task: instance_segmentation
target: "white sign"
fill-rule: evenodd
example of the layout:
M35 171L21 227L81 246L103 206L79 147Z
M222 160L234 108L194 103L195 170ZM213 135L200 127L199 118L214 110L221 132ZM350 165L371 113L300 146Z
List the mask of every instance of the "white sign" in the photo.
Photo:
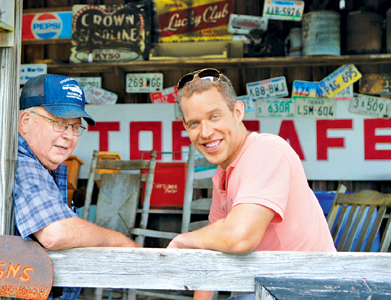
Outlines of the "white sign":
M238 96L237 99L243 102L245 106L245 113L253 112L255 109L255 102L250 96L246 95L242 96Z
M348 111L350 101L336 101L336 120L310 118L256 117L255 111L245 114L245 122L250 122L246 127L266 133L278 134L289 142L298 154L302 161L308 180L391 180L391 142L391 119L380 119L373 117L356 114ZM158 151L169 152L183 151L182 155L177 154L163 154L159 160L167 162L179 162L186 161L189 142L187 133L184 128L182 122L176 120L174 104L157 105L153 104L120 104L116 105L86 105L86 110L97 122L98 126L86 126L87 130L83 133L73 154L77 155L84 163L80 171L80 178L88 178L93 150L119 152L123 159L137 159L145 152L154 149Z
M265 0L263 10L263 17L278 20L282 20L301 21L302 19L304 8L304 1L297 1Z
M361 94L356 94L353 100L350 102L349 109L350 112L360 114L372 116L380 118L389 118L390 116L391 104L391 100L386 98L377 97L369 96Z
M163 73L128 73L126 76L126 93L152 93L161 91L163 88Z
M256 16L242 15L235 14L231 14L229 20L228 32L240 34L247 34L252 30L256 29L259 30L264 31L267 29L268 25L268 20L269 19Z
M47 74L47 65L45 64L22 64L20 67L20 84L24 84L30 79L37 76Z
M95 87L89 84L85 84L83 89L85 93L86 101L86 103L93 104L115 104L118 98L118 95L116 94L101 88Z
M283 76L269 79L256 82L246 83L247 94L254 98L259 98L282 97L290 95L287 88L286 80L287 79Z
M318 119L336 119L336 101L332 99L324 98L296 98L296 108L295 117L317 118Z
M83 89L86 83L87 84L91 85L95 87L101 88L102 86L102 78L100 77L74 77L78 82Z
M273 98L263 99L261 98L256 100L256 117L293 117L295 112L295 104L293 100L289 98Z

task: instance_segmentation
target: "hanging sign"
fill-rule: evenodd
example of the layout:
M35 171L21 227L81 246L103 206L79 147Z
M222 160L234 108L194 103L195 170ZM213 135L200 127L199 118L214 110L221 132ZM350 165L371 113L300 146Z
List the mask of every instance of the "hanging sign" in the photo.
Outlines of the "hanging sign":
M72 43L70 61L76 63L92 61L103 62L116 62L138 60L142 60L148 57L151 44L150 40L151 36L151 20L150 3L146 0L132 2L121 5L73 5Z
M22 21L22 40L35 40L58 39L67 39L71 38L72 34L72 12L70 11L68 12L51 12L43 13L27 14L23 14Z
M118 98L118 95L116 94L101 88L93 86L89 84L85 84L83 88L83 89L85 93L86 103L93 104L100 104L98 105L107 104L115 104Z
M350 103L349 108L349 112L381 118L389 118L390 116L391 104L391 100L386 98L377 97L369 96L361 94L355 94L354 99Z
M315 118L320 119L336 119L336 101L332 99L326 98L295 98L296 106L295 117Z
M163 73L128 73L126 76L126 93L149 93L161 91L163 86Z
M278 1L266 0L264 2L263 13L263 17L276 20L302 21L302 19L304 8L304 1Z
M231 14L229 20L229 26L228 30L230 33L243 34L248 34L250 31L255 29L263 31L267 30L268 24L268 20L269 19L255 16L232 14Z
M287 88L286 79L284 76L269 79L256 82L246 83L247 94L254 98L260 98L281 97L288 96L289 93Z
M45 64L21 64L20 69L20 84L24 84L30 79L37 76L47 74L47 65Z
M293 100L289 98L272 98L264 99L260 98L256 100L256 117L293 117L295 112L295 104Z
M176 103L177 101L176 96L178 92L177 86L173 86L173 87L166 88L161 91L162 92L151 93L150 96L152 103Z
M363 75L359 83L359 92L362 93L371 94L375 94L390 95L391 93L391 75L389 74L363 74Z
M154 0L158 23L156 28L159 28L159 42L179 42L199 41L222 40L232 40L232 36L228 31L229 16L234 12L234 0L198 0L188 1L166 0Z
M351 64L352 65L344 65L339 68L319 82L319 87L328 98L332 97L342 90L358 80L363 76L361 74L355 66Z

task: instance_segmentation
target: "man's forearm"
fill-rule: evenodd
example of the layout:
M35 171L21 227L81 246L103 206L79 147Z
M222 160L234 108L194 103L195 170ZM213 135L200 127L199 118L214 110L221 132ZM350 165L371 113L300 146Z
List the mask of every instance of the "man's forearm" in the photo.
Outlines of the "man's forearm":
M212 300L214 293L213 291L195 291L194 294L194 300Z

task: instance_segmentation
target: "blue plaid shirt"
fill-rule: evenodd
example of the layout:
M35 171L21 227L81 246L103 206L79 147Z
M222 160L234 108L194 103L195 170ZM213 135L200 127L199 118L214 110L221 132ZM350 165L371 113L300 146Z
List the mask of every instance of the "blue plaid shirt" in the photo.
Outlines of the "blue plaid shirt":
M14 189L14 206L16 233L26 240L31 240L31 236L36 232L54 222L64 219L78 216L67 204L67 167L63 164L53 171L49 171L41 164L32 151L23 137L19 133L18 144L18 158ZM82 288L74 288L64 287L63 290L62 300L73 300L77 298ZM52 292L48 299L52 299Z

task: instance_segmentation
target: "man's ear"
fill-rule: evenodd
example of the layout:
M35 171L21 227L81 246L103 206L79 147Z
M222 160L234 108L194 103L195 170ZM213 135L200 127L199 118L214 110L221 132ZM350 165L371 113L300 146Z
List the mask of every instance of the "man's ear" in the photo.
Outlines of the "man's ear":
M31 113L27 111L23 111L19 116L19 130L21 134L25 134L28 132L29 128L29 124L32 119L32 117Z
M238 100L235 102L234 113L239 122L241 122L243 120L244 116L244 109L245 107L243 102L239 100Z

